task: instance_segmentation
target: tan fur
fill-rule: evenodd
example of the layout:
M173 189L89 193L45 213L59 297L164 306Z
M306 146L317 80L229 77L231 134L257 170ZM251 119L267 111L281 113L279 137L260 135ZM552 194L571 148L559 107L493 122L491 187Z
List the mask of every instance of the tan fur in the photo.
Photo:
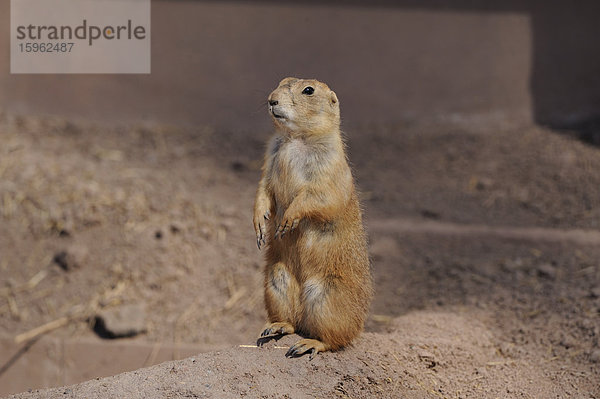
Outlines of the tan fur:
M269 96L269 109L278 132L269 142L254 207L254 222L258 245L266 244L265 300L269 321L261 337L268 337L296 332L312 339L301 340L288 351L289 356L339 349L347 345L361 332L372 295L372 284L365 236L359 204L340 131L339 103L336 94L325 84L312 79L285 78ZM312 95L302 93L309 86L315 89Z

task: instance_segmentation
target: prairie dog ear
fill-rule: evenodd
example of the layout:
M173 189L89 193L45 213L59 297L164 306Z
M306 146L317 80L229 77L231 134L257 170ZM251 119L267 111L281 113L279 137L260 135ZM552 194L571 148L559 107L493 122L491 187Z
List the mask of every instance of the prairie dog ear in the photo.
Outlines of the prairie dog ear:
M331 105L336 105L334 104L338 103L338 99L335 93L336 92L331 91L330 94L330 101Z

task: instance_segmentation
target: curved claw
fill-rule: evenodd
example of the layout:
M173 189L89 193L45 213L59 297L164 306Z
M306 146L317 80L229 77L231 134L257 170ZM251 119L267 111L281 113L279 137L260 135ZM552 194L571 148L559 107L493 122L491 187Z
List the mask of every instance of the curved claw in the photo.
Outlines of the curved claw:
M310 353L309 359L312 360L314 357L318 352L316 348L309 345L303 344L298 344L298 343L289 348L285 356L289 358L297 357L307 354L305 353Z
M278 322L274 323L271 323L265 326L266 327L262 332L259 337L257 341L257 346L261 346L265 343L273 339L276 340L287 334L290 334L294 333L294 329L292 325L286 322Z
M262 246L266 244L266 240L264 235L261 237L257 237L257 246L259 250L260 250Z
M263 231L262 226L259 226L259 233L256 235L257 239L257 246L259 250L261 249L261 245L265 243L265 236Z
M283 335L285 331L286 330L282 327L280 328L275 330L272 328L268 328L263 331L260 336L263 337L274 335Z
M301 344L302 345L294 345L288 349L288 350L285 356L291 358L291 357L295 357L304 353L306 352L301 350L304 349L305 345Z
M285 233L284 231L285 231L287 225L287 221L286 220L284 224L279 224L275 233L274 237L275 239L280 238L282 238Z
M294 219L291 226L290 231L291 231L295 230L298 227L300 219Z
M265 228L263 224L259 222L258 224L257 222L257 235L256 233L257 241L257 246L260 251L261 247L261 246L265 244L266 240Z
M286 354L287 358L298 357L310 353L310 361L314 358L317 353L329 350L331 348L322 342L314 339L304 339L297 342L289 348Z
M289 222L288 224L287 220L283 228L280 236L281 238L289 231L290 227Z
M290 223L286 222L286 224L283 231L281 235L283 238L283 235L296 229L299 224L299 219L295 219Z
M275 235L275 238L280 238L284 237L287 233L292 231L296 229L299 225L300 219L294 219L292 220L287 220L278 226L277 231Z

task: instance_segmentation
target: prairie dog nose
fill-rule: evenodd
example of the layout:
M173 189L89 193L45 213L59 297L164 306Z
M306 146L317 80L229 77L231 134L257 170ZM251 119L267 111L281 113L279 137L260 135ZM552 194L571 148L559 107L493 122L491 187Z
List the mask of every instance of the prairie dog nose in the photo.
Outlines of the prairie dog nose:
M270 106L274 106L278 104L278 101L276 100L269 100L268 102Z

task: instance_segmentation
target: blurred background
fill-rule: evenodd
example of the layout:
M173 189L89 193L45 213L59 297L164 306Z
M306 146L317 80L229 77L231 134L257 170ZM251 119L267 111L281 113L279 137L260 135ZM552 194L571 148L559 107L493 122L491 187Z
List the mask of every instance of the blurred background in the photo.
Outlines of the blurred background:
M251 1L152 0L152 73L148 75L10 75L9 70L10 22L9 1L0 4L0 394L73 383L196 353L253 341L265 319L262 300L261 253L256 249L250 214L264 146L273 129L265 106L268 93L286 76L316 78L327 83L339 96L350 158L362 196L370 239L377 294L366 330L384 333L394 318L421 309L483 309L495 318L487 321L500 339L518 343L520 323L528 323L527 356L550 352L570 367L587 367L589 388L598 372L600 323L600 146L600 4L596 1L470 1L464 0L330 1ZM114 319L132 322L111 329Z
M599 106L599 58L596 40L600 32L597 25L598 5L592 1L583 1L569 7L558 1L514 1L490 2L429 0L425 1L376 1L367 3L341 0L321 2L311 1L288 2L184 1L153 1L152 6L152 74L128 76L9 76L7 70L8 62L3 63L1 104L7 111L45 113L113 121L150 120L183 124L207 124L229 128L253 130L270 126L267 118L256 110L278 79L290 75L319 77L340 92L349 123L391 122L440 118L444 116L470 116L501 117L520 122L533 122L563 127L597 117ZM8 2L4 2L1 51L8 57L9 36Z

